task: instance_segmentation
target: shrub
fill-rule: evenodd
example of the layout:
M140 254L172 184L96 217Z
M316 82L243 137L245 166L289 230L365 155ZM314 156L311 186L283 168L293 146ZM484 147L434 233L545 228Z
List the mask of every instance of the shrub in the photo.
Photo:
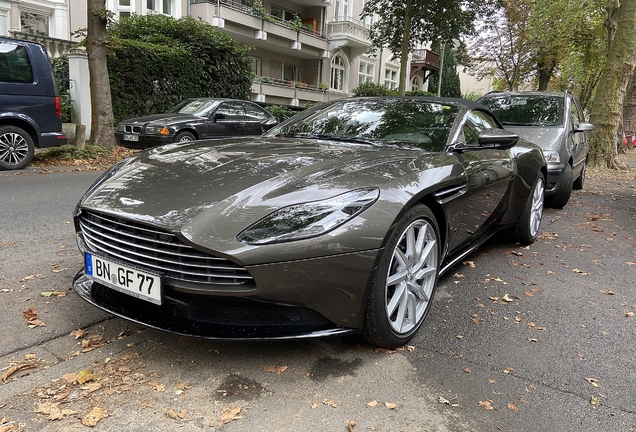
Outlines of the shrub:
M352 91L353 95L357 97L376 96L396 96L397 92L388 88L388 87L384 85L371 82L362 83Z
M279 105L270 105L270 106L263 107L271 114L280 122L282 122L298 113L298 112L287 107Z

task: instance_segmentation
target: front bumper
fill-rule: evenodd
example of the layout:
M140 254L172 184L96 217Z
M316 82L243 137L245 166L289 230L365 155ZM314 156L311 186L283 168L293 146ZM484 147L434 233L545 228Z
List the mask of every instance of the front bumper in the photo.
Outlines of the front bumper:
M117 144L124 147L134 149L145 149L162 145L173 143L175 136L173 135L155 135L149 136L141 134L136 135L139 139L138 141L134 141L124 140L123 137L124 133L119 131L115 131L115 136Z
M560 182L561 177L565 168L566 163L547 163L548 171L545 192L546 196L552 195L556 193Z
M162 306L150 303L113 290L91 279L81 270L73 280L73 288L82 298L97 307L114 315L151 327L179 334L210 339L237 340L277 340L324 337L358 333L362 325L368 285L379 251L368 251L359 253L281 263L247 267L256 282L256 290L249 294L227 292L222 295L200 291L195 295L166 285Z

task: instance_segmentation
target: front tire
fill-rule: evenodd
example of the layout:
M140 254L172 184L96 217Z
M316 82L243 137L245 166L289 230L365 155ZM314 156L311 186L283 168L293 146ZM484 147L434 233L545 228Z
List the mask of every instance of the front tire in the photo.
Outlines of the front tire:
M182 131L184 132L179 132L175 137L175 142L178 143L184 143L191 142L196 140L196 138L192 133L187 131Z
M409 342L421 326L430 308L437 283L441 258L441 252L439 228L433 213L425 205L415 205L398 222L389 237L376 270L367 304L363 329L363 336L371 343L387 348L396 348Z
M544 204L545 181L542 173L539 173L537 176L529 197L525 204L521 214L514 228L514 233L515 239L523 245L530 245L535 241L539 231L543 214Z
M0 169L5 170L23 169L29 164L33 157L35 149L34 143L32 138L27 132L20 128L12 125L9 125L0 127Z

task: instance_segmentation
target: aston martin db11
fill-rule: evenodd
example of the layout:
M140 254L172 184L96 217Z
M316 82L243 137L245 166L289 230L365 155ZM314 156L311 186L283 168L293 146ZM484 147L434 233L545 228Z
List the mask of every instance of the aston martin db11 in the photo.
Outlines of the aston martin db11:
M467 100L436 98L355 98L333 101L304 111L261 136L165 145L132 156L111 167L83 196L74 213L78 244L86 264L73 281L74 290L88 302L115 315L158 329L199 337L235 340L291 339L361 333L369 342L385 347L398 347L409 341L419 329L431 307L438 277L498 231L505 229L521 244L532 244L540 230L547 170L542 150L504 129L487 108Z

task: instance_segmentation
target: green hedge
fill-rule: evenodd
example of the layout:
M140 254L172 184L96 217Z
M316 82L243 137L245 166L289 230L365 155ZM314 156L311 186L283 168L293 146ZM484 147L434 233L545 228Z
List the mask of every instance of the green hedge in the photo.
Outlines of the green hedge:
M249 100L251 94L252 73L249 52L252 48L235 41L230 37L213 29L208 23L189 17L177 19L157 14L147 15L133 15L128 18L122 18L109 28L108 37L109 50L108 65L115 123L127 118L162 112L185 99L195 97L223 97Z

